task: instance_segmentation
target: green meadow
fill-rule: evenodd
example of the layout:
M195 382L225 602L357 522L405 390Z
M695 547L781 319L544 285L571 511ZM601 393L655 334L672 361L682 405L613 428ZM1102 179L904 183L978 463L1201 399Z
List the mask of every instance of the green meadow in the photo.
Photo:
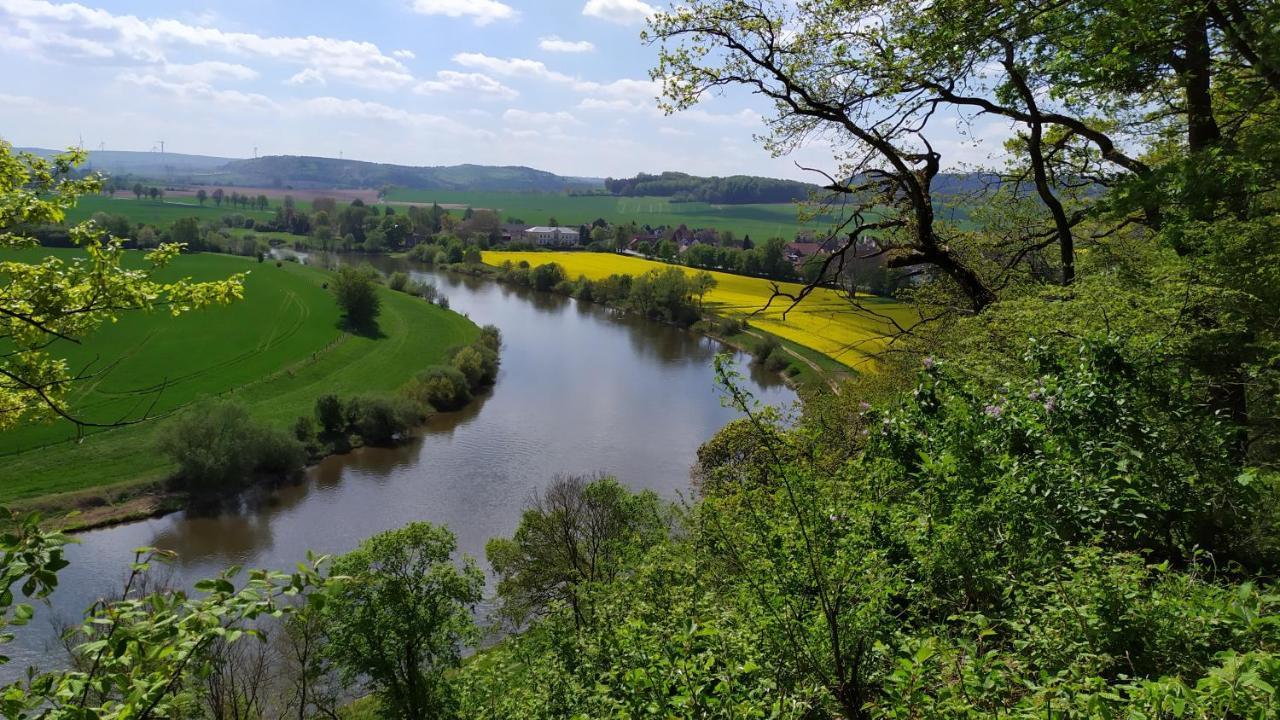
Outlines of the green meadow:
M213 220L225 215L236 214L257 219L268 219L274 216L274 203L271 210L263 211L235 208L227 204L217 208L211 200L202 206L190 198L180 198L172 200L137 200L131 195L118 194L115 198L104 196L84 196L79 199L76 206L67 212L67 224L75 224L89 219L95 214L101 212L122 215L133 221L164 228L181 218L196 217L202 220Z
M385 198L392 202L436 203L496 209L503 219L512 216L531 224L546 224L552 216L563 225L580 225L601 218L613 223L635 222L640 225L686 225L692 228L709 227L732 231L740 236L749 235L758 240L778 236L790 239L797 231L807 228L822 230L822 219L803 225L798 221L798 206L793 204L714 205L706 203L674 203L664 197L623 197L603 195L580 195L501 192L437 191L394 189Z
M292 263L277 264L223 255L185 255L164 272L166 276L212 279L248 272L243 301L174 317L164 313L125 316L117 323L105 325L79 345L59 341L50 351L67 358L73 371L87 370L95 376L79 386L68 404L79 418L99 423L169 414L203 398L222 396L242 402L256 419L287 428L297 416L311 413L316 397L330 392L343 396L394 391L426 366L442 362L449 347L472 342L479 329L466 318L405 294L382 289L383 308L377 338L344 333L335 301L323 286L330 276L326 272ZM77 443L75 428L66 420L25 427L0 434L0 503L121 483L162 479L172 470L167 460L153 450L162 419L90 433ZM74 252L35 248L26 252L33 260L53 254L68 256Z

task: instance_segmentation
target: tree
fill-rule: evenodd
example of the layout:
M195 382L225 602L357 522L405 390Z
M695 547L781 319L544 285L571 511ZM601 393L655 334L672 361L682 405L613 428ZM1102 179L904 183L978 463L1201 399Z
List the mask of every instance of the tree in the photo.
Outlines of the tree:
M140 183L135 183L132 188L132 192L134 193L137 200L141 200L146 192L142 184Z
M87 262L69 263L0 261L0 340L10 348L0 359L0 429L11 428L23 420L56 415L88 427L117 423L119 417L105 423L78 416L64 401L75 381L91 379L95 373L85 369L69 367L51 351L55 339L79 340L105 322L110 322L130 312L165 308L176 314L234 300L241 296L243 275L213 282L159 281L155 274L181 252L178 246L168 242L145 255L141 269L122 268L123 238L105 236L93 225L83 224L69 229L71 240L82 249ZM0 142L0 248L38 247L37 240L23 235L23 229L35 224L60 222L78 195L97 192L101 182L99 177L73 178L72 170L85 156L76 150L46 161L28 153L14 153L8 144Z
M208 194L203 188L197 191L196 197L200 205L203 207L208 198Z
M255 472L288 475L301 468L306 458L305 451L297 441L275 428L263 426L253 421L242 406L227 402L213 402L197 406L163 428L158 446L178 467L175 485L188 492L216 495L232 492L244 486Z
M534 495L528 503L512 539L493 538L486 545L486 556L498 579L498 593L504 613L519 626L531 616L549 612L560 601L572 608L576 624L584 623L589 612L582 602L582 591L587 584L612 581L627 565L625 559L664 537L666 528L658 497L649 490L634 495L611 476L588 477L563 475L555 477L546 489Z
M711 273L704 271L700 271L692 279L693 290L699 299L699 309L702 309L705 294L716 287L718 283L716 279Z
M147 193L148 197L153 201L157 200L162 194L160 190L156 187L152 186L153 187L148 188Z
M194 217L184 217L174 221L170 229L170 238L172 242L188 248L198 246L200 242L200 230L198 220Z
M452 559L457 546L454 536L446 529L415 522L403 528L375 535L350 553L333 561L333 575L350 577L326 604L327 651L348 679L367 678L386 716L408 720L451 716L456 700L445 673L459 667L462 648L478 638L471 612L480 599L485 579L472 560L464 559L460 566Z
M224 199L224 192L221 188L217 188L212 192L211 196L215 203L216 207L221 207Z
M380 300L378 293L377 271L367 266L359 268L348 266L344 266L338 269L330 286L349 326L358 330L367 331L376 326L376 320L380 310Z

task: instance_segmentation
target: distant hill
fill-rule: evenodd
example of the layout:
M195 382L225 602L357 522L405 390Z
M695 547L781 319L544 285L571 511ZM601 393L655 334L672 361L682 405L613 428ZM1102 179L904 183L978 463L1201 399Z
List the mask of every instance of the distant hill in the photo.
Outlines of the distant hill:
M656 175L642 173L634 177L617 179L607 178L604 182L606 190L612 194L623 196L654 196L669 197L674 202L705 202L719 204L784 203L808 198L811 191L818 189L814 184L795 181L754 176L702 177L679 172L664 172Z
M158 179L176 176L189 176L213 172L231 162L232 158L170 153L126 151L90 151L88 159L82 169L117 175L135 175ZM40 148L20 148L18 149L47 157L63 152Z
M468 164L453 166L419 167L305 156L270 156L255 159L235 161L227 164L222 171L237 184L267 186L287 184L297 187L379 188L386 186L431 190L558 192L567 189L586 189L599 188L601 183L598 179L570 178L523 166L488 166Z
M452 166L419 167L309 156L269 156L251 159L240 159L172 153L118 151L91 151L85 168L117 176L130 176L173 184L193 184L254 187L289 187L303 189L402 187L412 189L469 191L560 192L566 190L584 191L601 189L602 181L597 178L567 177L523 166L489 166L468 164ZM21 148L47 157L60 151L37 148Z

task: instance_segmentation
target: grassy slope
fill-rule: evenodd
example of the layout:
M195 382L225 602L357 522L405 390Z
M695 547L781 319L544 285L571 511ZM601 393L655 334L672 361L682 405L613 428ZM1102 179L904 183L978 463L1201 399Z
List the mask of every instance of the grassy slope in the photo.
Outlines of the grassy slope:
M98 354L104 363L119 360L119 364L97 387L81 390L80 402L102 420L126 406L140 413L155 396L142 394L123 402L112 393L154 385L157 378L170 378L171 384L160 397L156 410L172 409L208 395L227 394L246 404L256 418L284 427L299 415L310 413L316 396L329 392L345 395L393 391L421 369L441 361L448 347L473 341L479 330L467 319L403 294L383 289L382 338L350 336L337 329L338 312L323 285L326 273L287 262L281 267L226 256L196 255L183 258L176 270L194 277L221 277L236 271L251 270L244 301L230 307L212 309L175 320L165 315L132 316L93 335L77 353ZM171 470L168 462L150 449L163 419L91 435L79 444L65 442L0 458L0 502L164 477ZM0 453L56 441L73 433L63 422L0 434Z
M777 300L768 310L747 318L753 326L819 352L855 370L869 369L870 355L884 347L884 338L892 332L891 325L866 313L854 312L845 298L835 291L819 289L783 319L782 314L787 305L785 300ZM605 253L559 252L532 252L526 253L486 252L483 259L487 264L498 265L507 260L515 262L526 260L532 265L555 262L563 266L571 279L583 274L591 279L598 279L615 273L635 275L666 266L661 263L628 256ZM764 307L772 291L773 281L718 272L713 272L718 284L705 298L707 308L718 315L746 316ZM890 300L868 297L862 299L863 304L876 312L892 316L905 326L914 320L914 312L909 307ZM794 283L778 283L784 292L797 293L802 286ZM698 272L692 268L683 268L688 273Z
M386 198L392 201L471 205L475 207L497 209L504 220L509 216L515 216L531 224L544 224L552 217L562 224L577 225L603 218L612 223L634 222L653 226L686 224L690 227L713 227L731 230L741 236L747 233L757 240L777 236L791 238L802 227L797 221L797 207L791 204L712 205L707 203L673 203L662 197L573 196L556 194L406 190L396 189ZM820 229L822 224L815 220L805 227Z

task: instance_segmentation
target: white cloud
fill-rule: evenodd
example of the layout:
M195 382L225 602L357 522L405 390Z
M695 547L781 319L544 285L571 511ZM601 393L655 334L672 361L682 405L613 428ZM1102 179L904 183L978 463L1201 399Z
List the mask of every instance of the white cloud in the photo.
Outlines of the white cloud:
M694 134L690 131L668 126L663 126L658 128L658 133L665 135L677 137L686 137Z
M656 8L640 0L588 0L582 11L583 15L624 25L639 24L659 11Z
M314 85L323 86L328 84L323 73L314 68L306 68L290 77L286 82L288 85Z
M418 94L432 94L450 92L460 92L502 99L514 99L520 93L483 73L466 73L447 70L437 71L436 79L423 81L417 84L414 89Z
M412 60L416 58L416 54L412 51L407 49L400 49L392 51L391 55L396 58L403 60Z
M595 50L594 44L587 40L577 41L564 40L555 35L540 38L539 46L542 50L550 52L573 53L578 53L591 52Z
M502 114L505 122L532 125L580 124L576 117L567 112L561 111L553 112L531 111L516 109L509 109Z
M535 60L519 58L498 58L479 53L458 53L453 58L454 62L465 67L483 70L494 74L509 77L532 77L565 84L573 84L577 82L573 77L549 69L544 63Z
M231 80L244 81L256 79L259 75L257 71L244 65L217 61L205 61L188 64L167 64L162 68L165 75L189 82L196 81L208 83L219 80Z
M715 113L697 108L682 111L676 116L689 119L700 123L714 125L732 125L746 127L757 126L762 123L762 117L759 112L746 109L733 113Z
M615 100L627 100L637 107L644 105L652 106L661 89L659 83L649 80L624 78L605 83L581 80L551 69L541 61L524 58L500 58L478 53L459 53L452 58L455 63L467 67L506 77L525 77L539 79L567 86L578 92Z
M483 26L499 20L512 20L518 17L518 13L510 6L496 0L414 0L412 8L415 12L426 15L440 15L453 18L470 17L477 26Z
M265 36L252 33L229 32L205 25L194 25L174 19L144 19L131 15L119 15L73 3L54 3L47 0L0 0L0 21L5 45L59 62L87 58L99 63L152 65L165 62L167 52L176 49L215 52L240 57L258 57L313 68L321 77L342 79L367 87L391 88L407 86L414 78L399 59L383 53L375 43L314 36Z
M632 111L639 110L641 106L630 101L624 100L603 100L596 98L585 98L576 106L580 109L594 111Z
M425 113L417 113L375 102L326 96L308 99L295 107L304 115L313 115L392 122L418 128L424 128L479 139L492 137L492 133L486 130L471 127L444 116Z
M214 103L222 106L233 105L263 109L274 109L278 107L274 101L260 94L228 90L217 89L205 82L198 81L182 82L174 82L149 74L126 73L119 75L118 80L145 89L174 97L181 101L192 101L202 103Z

